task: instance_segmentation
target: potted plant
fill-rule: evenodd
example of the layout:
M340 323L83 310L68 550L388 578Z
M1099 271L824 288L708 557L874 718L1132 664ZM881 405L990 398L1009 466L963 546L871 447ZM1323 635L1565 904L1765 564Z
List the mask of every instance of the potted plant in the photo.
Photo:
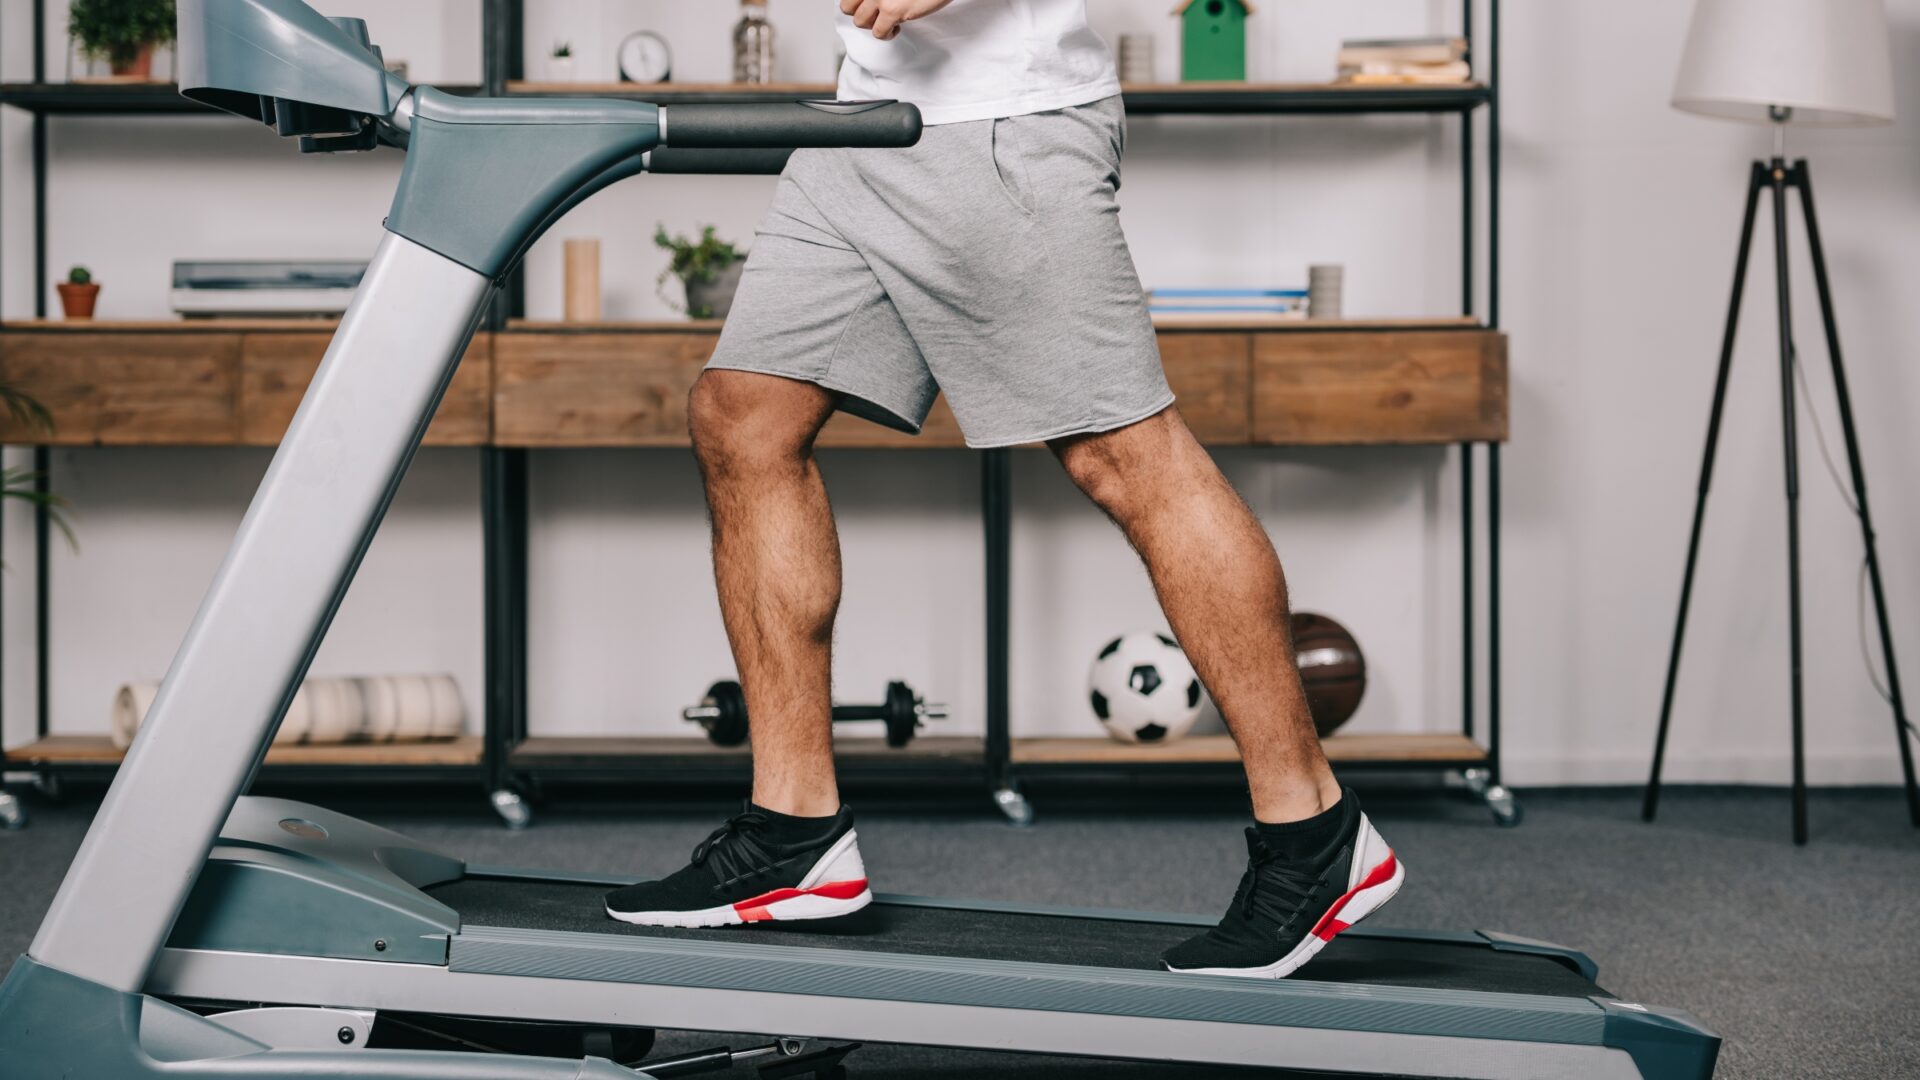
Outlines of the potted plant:
M69 15L69 33L89 59L106 59L114 76L143 79L151 77L153 52L156 46L171 43L175 35L175 0L73 0Z
M549 80L555 82L567 82L573 79L573 52L570 42L560 41L555 43L549 56L548 74Z
M725 318L733 302L747 254L731 243L719 240L714 226L704 226L697 242L682 236L669 236L663 225L656 229L655 244L671 253L671 262L656 281L660 296L675 310L684 310L691 318ZM663 290L668 277L678 277L684 285L686 302L682 309Z
M78 321L91 319L95 309L100 287L86 267L77 265L70 270L66 281L57 285L66 319Z

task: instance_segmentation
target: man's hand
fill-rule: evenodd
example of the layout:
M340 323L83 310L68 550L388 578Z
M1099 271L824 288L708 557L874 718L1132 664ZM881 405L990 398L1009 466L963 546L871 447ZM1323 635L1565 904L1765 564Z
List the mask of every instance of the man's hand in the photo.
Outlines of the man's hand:
M877 39L884 41L897 37L904 22L925 17L946 7L953 0L841 0L841 12L852 16L856 27L870 30Z

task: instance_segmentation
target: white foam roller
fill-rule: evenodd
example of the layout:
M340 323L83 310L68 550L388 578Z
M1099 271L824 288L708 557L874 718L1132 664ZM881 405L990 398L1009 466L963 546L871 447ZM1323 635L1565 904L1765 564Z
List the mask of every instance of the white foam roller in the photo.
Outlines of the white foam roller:
M466 729L466 712L457 683L450 674L308 679L295 694L275 739L276 746L294 743L329 744L359 741L418 741L456 737ZM114 697L109 727L115 747L126 749L152 705L159 688L156 682L123 685Z
M361 740L363 735L365 715L361 700L350 679L312 679L303 684L295 699L305 698L311 711L312 722L305 741L315 744L335 744Z
M371 741L380 742L404 741L425 736L430 725L430 718L409 715L401 706L397 686L405 680L400 677L375 678L360 679L360 687L366 712L366 734Z

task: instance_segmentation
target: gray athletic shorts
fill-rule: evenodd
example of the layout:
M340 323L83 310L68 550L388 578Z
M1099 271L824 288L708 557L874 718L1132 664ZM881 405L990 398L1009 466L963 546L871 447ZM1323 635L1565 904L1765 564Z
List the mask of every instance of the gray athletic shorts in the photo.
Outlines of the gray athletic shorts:
M1124 107L1116 97L1066 110L926 128L919 145L909 149L805 150L794 153L751 250L738 295L708 367L758 372L811 382L842 395L841 408L892 428L917 434L938 392L943 391L970 446L993 447L1118 428L1158 413L1172 402L1143 293L1117 215L1116 197L1125 133Z

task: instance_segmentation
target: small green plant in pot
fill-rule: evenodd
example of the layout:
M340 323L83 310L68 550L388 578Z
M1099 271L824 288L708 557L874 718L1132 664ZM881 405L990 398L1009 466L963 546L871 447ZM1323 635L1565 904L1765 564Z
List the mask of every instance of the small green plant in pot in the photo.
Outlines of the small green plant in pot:
M77 321L90 320L94 314L100 287L86 267L76 265L69 271L67 280L56 285L66 319Z
M73 0L69 14L68 31L88 58L107 60L115 77L151 78L153 50L158 46L171 43L175 36L176 17L174 0Z
M559 82L571 81L573 77L574 57L571 43L557 40L550 53L548 63L548 76L550 81Z
M660 297L676 310L683 310L692 318L725 318L731 307L740 279L747 253L729 242L718 240L714 226L704 226L697 242L682 236L670 236L662 225L656 229L655 244L671 253L671 262L656 281ZM677 277L683 282L686 298L684 310L663 290L668 277Z

